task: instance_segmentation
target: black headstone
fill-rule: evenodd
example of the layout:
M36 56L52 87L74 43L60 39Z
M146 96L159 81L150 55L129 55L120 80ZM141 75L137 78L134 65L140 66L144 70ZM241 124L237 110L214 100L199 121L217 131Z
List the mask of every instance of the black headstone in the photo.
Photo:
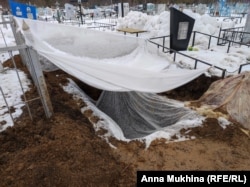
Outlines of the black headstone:
M185 14L181 11L173 7L171 7L170 10L170 48L177 51L186 50L188 46L192 32L195 21L193 18Z

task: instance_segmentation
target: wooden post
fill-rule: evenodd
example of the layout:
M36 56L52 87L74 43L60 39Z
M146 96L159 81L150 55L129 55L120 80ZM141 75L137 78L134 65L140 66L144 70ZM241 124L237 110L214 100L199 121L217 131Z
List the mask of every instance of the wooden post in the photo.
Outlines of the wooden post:
M23 49L19 50L20 55L23 61L27 67L38 90L39 95L47 118L51 117L53 113L53 109L50 98L47 88L46 82L44 78L42 69L37 52L30 47L25 48L27 49ZM14 19L13 21L12 28L17 45L21 45L25 43L22 35L20 31L17 34L15 30Z
M28 57L30 58L30 71L32 75L33 80L35 83L38 90L38 92L41 98L41 101L43 105L47 119L51 117L53 113L53 109L50 98L47 88L46 82L44 78L42 69L37 52L33 49L29 47L27 50Z

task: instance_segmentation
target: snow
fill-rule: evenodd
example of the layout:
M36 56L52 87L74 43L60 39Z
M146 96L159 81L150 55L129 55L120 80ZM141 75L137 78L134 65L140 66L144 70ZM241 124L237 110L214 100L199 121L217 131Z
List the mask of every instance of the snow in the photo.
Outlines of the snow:
M28 90L31 83L23 72L12 69L3 69L0 65L0 84L1 92L3 92L4 96L0 92L0 132L13 125L12 116L14 119L22 115L22 108L25 104L21 98L24 92ZM248 47L235 45L231 46L229 54L227 51L227 45L218 47L216 38L211 40L210 48L208 50L208 37L203 35L196 35L195 51L181 51L185 54L208 62L214 66L224 68L227 70L226 75L238 73L240 65L249 62L250 56ZM170 14L167 10L158 15L147 15L141 12L131 11L126 17L117 19L117 28L129 27L148 30L149 31L138 36L148 38L158 36L164 36L169 35L169 24ZM219 28L227 28L245 26L245 21L244 17L241 22L234 20L224 20L221 18L211 17L207 14L201 15L194 13L190 10L184 10L182 11L195 19L194 30L216 36L218 36ZM118 139L128 141L123 135L121 131L110 118L97 109L89 100L87 96L80 92L77 86L72 81L68 86L63 88L66 92L73 93L78 99L82 99L87 103L87 107L82 109L82 111L89 109L93 110L96 115L103 119L96 124L95 125L96 129L102 127L106 128L109 132L106 136L114 136ZM180 129L190 127L200 126L202 122L201 118L196 120L186 121L180 121L179 123L167 128L162 131L156 132L140 140L147 142L147 145L156 138L164 138L168 139L175 134L178 138L178 141L186 139L179 134ZM1 30L0 41L0 49L6 46L15 46L15 40L11 28L0 25ZM193 60L177 54L176 59L176 66L188 67L193 67L194 63ZM12 57L9 52L0 51L0 64ZM218 119L222 127L225 128L230 122L223 118ZM9 107L15 107L15 112L9 115L7 103ZM222 73L217 70L212 68L210 73L217 74ZM110 22L109 18L104 20L97 20L100 22ZM249 66L244 66L243 71L248 71ZM118 32L115 30L104 30L108 32ZM208 65L198 63L199 67ZM20 88L19 79L22 83L23 88ZM12 55L19 53L14 51ZM7 104L4 102L6 98ZM172 58L170 54L168 56Z

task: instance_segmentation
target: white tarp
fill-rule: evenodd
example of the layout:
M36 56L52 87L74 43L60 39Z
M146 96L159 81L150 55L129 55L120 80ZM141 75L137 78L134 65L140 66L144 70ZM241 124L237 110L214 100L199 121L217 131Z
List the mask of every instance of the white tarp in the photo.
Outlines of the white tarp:
M171 62L167 57L159 53L156 46L149 46L154 44L151 44L144 39L137 37L131 37L115 33L84 29L79 27L71 26L60 24L20 18L15 18L19 27L25 38L26 44L33 47L40 55L46 58L61 69L86 83L99 89L110 91L133 91L159 93L173 89L189 82L205 72L206 69L189 70L185 69L169 69Z

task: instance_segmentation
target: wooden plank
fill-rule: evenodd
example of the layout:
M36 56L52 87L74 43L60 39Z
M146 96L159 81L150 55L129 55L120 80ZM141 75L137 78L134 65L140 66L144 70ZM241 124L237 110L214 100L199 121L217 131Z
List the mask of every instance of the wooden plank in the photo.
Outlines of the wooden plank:
M145 30L136 29L130 28L120 28L122 29L117 29L117 31L131 33L132 34L137 33L148 32Z
M117 31L124 32L124 36L125 35L127 34L125 33L136 34L137 38L138 37L138 33L148 32L145 30L136 29L130 28L120 28L122 29L117 29Z

